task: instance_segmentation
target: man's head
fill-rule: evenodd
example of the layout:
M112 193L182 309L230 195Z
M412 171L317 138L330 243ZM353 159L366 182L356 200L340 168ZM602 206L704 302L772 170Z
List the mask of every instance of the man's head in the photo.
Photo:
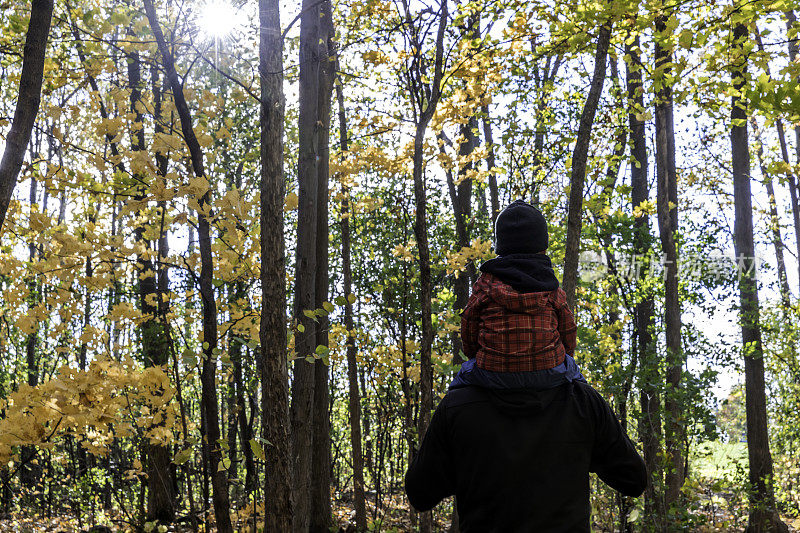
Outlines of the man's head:
M534 206L521 200L516 200L502 211L497 217L495 224L495 252L501 256L512 254L529 254L542 252L546 250L549 244L549 239L547 222L541 212Z

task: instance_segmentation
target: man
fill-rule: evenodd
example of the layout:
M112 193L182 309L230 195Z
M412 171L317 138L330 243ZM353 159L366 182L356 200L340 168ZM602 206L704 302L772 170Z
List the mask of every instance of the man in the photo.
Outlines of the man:
M575 348L575 323L545 252L549 241L547 223L540 211L524 201L515 201L496 217L495 248L499 256L481 265L482 272L462 317L462 339L468 359L437 409L418 452L406 475L406 491L412 506L422 511L431 509L444 498L455 493L461 532L590 531L589 472L596 472L603 481L626 495L639 496L647 484L646 467L604 399L585 381L570 355Z
M527 389L507 390L482 388L474 386L451 389L437 407L423 441L406 474L406 491L412 505L419 511L429 511L447 496L455 495L461 532L590 532L589 472L596 472L605 483L627 496L639 496L647 486L646 466L605 400L588 384L576 380L557 387L539 391Z

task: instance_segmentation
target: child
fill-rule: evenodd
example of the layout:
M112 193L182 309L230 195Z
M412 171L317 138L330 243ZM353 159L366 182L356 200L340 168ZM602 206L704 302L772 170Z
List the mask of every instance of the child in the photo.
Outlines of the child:
M485 262L480 268L482 274L474 285L472 294L462 314L461 331L463 350L468 359L462 366L449 388L477 385L489 388L524 388L549 389L574 380L585 381L572 357L576 346L576 323L545 251L549 240L547 224L541 212L533 206L518 199L499 214L495 224L495 250L499 257Z

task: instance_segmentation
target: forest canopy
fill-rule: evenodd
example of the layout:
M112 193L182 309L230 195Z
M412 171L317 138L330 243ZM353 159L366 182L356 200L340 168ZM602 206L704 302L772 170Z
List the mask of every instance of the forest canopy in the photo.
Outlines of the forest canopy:
M0 504L1 531L414 531L457 530L458 518L452 497L427 513L416 513L404 494L403 477L438 404L465 358L459 323L482 264L495 256L494 219L517 198L538 206L548 223L550 258L578 327L575 360L586 379L610 404L647 465L650 480L642 498L627 498L591 476L591 521L595 531L790 531L800 527L800 68L796 1L374 0L142 0L0 1Z

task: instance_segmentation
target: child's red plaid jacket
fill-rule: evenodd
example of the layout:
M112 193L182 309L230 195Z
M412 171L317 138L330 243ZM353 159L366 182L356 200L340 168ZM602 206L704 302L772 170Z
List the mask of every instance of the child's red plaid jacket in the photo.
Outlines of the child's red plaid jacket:
M476 357L476 366L486 370L500 372L536 371L553 368L564 362L565 353L574 354L577 329L573 315L567 304L564 291L560 288L550 291L521 293L491 274L483 272L474 286L472 294L462 314L461 333L464 354L469 358Z

